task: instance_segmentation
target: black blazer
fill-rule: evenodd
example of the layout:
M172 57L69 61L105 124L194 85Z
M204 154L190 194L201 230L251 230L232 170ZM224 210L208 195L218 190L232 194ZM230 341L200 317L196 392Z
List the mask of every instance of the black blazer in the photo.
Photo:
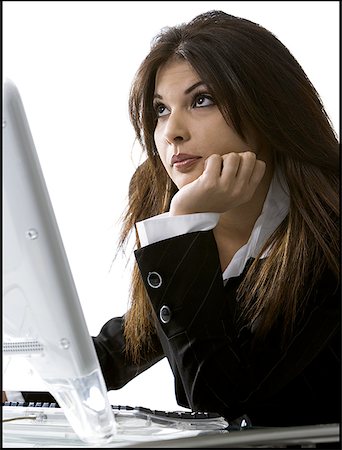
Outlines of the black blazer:
M231 278L224 287L216 243L212 231L191 233L158 242L139 249L134 253L157 318L157 332L154 337L154 348L138 366L129 363L124 356L123 317L112 319L103 326L99 335L93 338L108 389L117 389L165 356L167 357L175 378L175 389L177 401L180 405L199 411L217 412L229 421L246 414L254 426L289 426L340 422L341 375L340 350L340 292L331 273L327 272L318 285L314 287L305 316L296 326L292 340L284 351L280 347L280 328L275 328L261 345L255 345L253 329L247 325L237 326L236 318L239 312L239 306L236 300L236 291L247 270L247 265L241 276Z

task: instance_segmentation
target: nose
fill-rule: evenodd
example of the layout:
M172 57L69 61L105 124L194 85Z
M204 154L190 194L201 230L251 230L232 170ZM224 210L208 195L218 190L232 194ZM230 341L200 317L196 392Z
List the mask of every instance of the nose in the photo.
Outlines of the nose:
M170 144L178 143L184 141L190 140L190 133L187 121L185 115L179 112L173 111L169 116L164 132L165 140Z

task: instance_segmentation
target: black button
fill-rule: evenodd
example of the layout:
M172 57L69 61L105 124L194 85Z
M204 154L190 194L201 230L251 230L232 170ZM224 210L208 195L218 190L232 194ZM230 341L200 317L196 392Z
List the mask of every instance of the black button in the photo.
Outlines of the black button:
M160 320L165 324L169 322L171 318L171 312L168 306L164 305L160 310Z
M149 272L147 279L147 281L150 287L155 288L159 288L162 284L162 279L160 275L156 272Z

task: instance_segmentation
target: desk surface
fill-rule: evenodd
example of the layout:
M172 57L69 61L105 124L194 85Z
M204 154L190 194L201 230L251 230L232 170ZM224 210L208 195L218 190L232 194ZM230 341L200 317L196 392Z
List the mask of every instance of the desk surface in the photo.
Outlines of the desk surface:
M318 443L339 443L339 424L326 425L307 427L292 427L284 429L279 428L256 430L251 429L242 431L224 432L208 432L200 431L196 433L184 430L177 433L168 433L161 429L159 435L150 436L146 434L126 434L119 431L116 437L106 444L87 444L82 442L67 430L58 430L59 437L50 429L38 428L33 429L23 425L16 425L10 432L7 425L3 430L3 448L27 448L31 447L46 448L78 448L199 448L285 448L291 445L307 447L314 447Z
M219 420L206 422L202 420L189 423L182 421L161 421L155 420L147 415L123 413L115 414L117 428L115 436L111 438L109 442L96 444L84 443L77 436L67 421L61 410L51 411L51 408L21 408L14 408L18 412L13 416L13 408L3 406L3 419L7 420L3 425L3 448L27 448L32 447L45 448L71 448L75 447L86 448L211 448L284 448L291 445L307 447L315 447L317 443L335 443L339 442L340 425L336 424L319 425L279 428L248 428L237 431L227 431Z

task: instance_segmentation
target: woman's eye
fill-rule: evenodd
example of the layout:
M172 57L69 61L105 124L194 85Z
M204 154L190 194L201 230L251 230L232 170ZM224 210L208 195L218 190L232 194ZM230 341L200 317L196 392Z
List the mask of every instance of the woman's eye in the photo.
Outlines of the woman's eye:
M155 109L157 117L161 117L166 115L170 112L169 111L165 106L165 105L160 104L155 106Z
M201 94L195 97L194 106L197 107L201 107L210 106L214 104L212 97L206 94Z

